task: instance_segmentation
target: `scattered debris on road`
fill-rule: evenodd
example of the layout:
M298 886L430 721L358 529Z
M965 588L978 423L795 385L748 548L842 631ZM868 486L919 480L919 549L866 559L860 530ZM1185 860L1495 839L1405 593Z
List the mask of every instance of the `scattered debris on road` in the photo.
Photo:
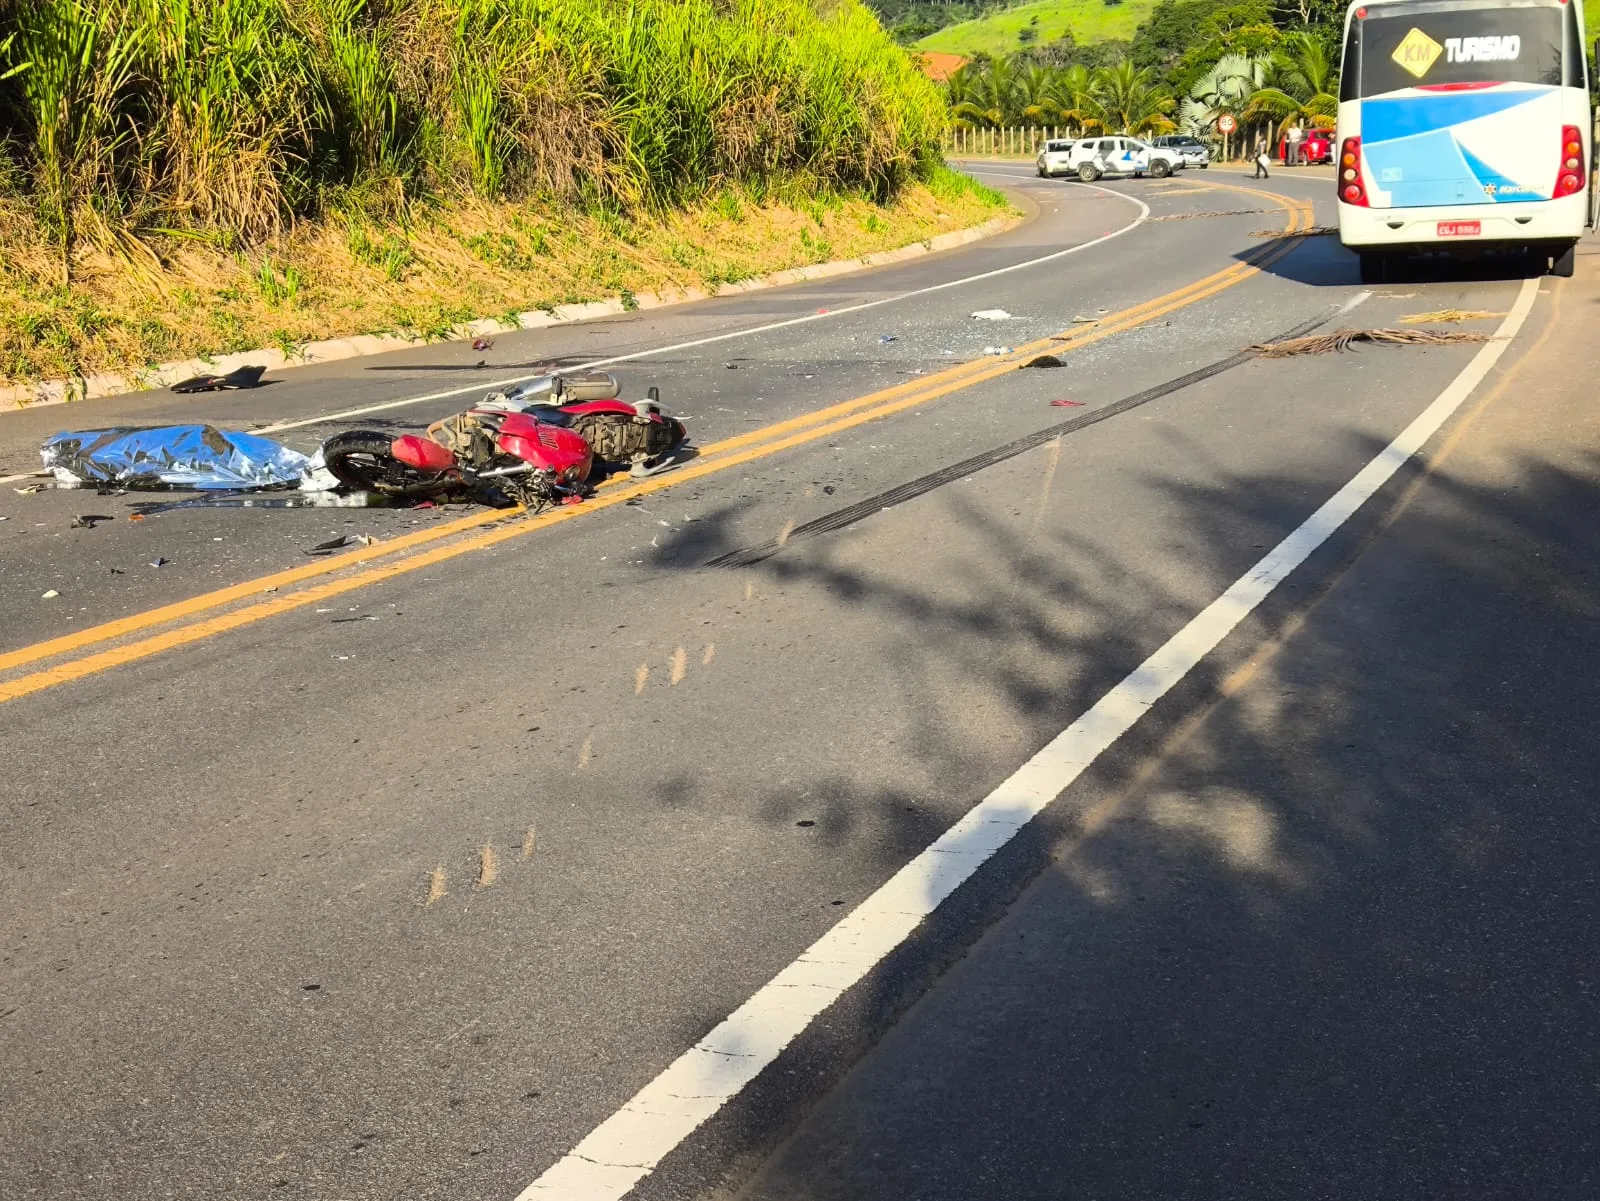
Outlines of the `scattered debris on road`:
M478 337L472 343L472 350L482 352L493 348L494 344L493 340L485 337Z
M172 385L172 392L183 394L238 389L249 389L263 386L263 376L266 370L266 366L244 366L224 375L203 375L192 377Z
M1300 238L1322 236L1338 233L1337 227L1314 226L1300 230L1266 230L1252 231L1248 236L1256 238Z
M1068 399L1057 399L1050 402L1050 407L1082 407L1084 402Z
M1060 368L1065 366L1064 362L1056 355L1047 353L1033 357L1019 366L1023 368Z
M1460 310L1452 308L1400 317L1400 323L1404 325L1442 324L1459 323L1469 321L1504 318L1505 314L1501 313L1477 310Z
M45 490L46 485L42 484L32 484L12 489L19 495L31 495L36 494Z
M1002 309L995 308L976 311L970 314L972 319L994 321L1005 321L1014 319L1010 313Z
M149 566L153 568L159 568L171 562L164 557L159 556L155 560L150 561Z
M78 529L94 529L97 523L112 521L113 517L97 514L86 514L82 515L75 515L71 520L69 528Z
M878 340L880 344L890 344L898 341L898 336L893 334L883 334Z
M1378 344L1431 346L1466 343L1482 343L1492 340L1489 334L1456 331L1448 332L1381 328L1364 330L1342 329L1331 333L1251 346L1249 350L1264 358L1274 358L1342 352L1359 342Z
M1262 208L1250 208L1250 209L1215 211L1206 211L1159 215L1146 218L1147 223L1174 221L1202 218L1225 217L1244 215L1252 215L1275 211L1270 209Z
M60 594L56 589L46 590L41 596L41 599L45 599L45 600L58 598Z
M362 534L349 534L320 543L305 552L309 555L319 556L328 554L335 550L353 546L371 546L379 540L374 536Z
M987 356L1001 356L1013 353L1015 348L1007 346L986 346L982 353Z

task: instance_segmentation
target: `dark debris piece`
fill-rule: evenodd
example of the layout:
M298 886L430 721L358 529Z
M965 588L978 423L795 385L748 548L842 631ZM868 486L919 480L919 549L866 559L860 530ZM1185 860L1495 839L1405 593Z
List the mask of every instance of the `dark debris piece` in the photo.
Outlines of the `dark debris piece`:
M266 366L244 366L224 375L203 375L192 377L171 386L174 393L194 393L233 389L247 389L261 386Z

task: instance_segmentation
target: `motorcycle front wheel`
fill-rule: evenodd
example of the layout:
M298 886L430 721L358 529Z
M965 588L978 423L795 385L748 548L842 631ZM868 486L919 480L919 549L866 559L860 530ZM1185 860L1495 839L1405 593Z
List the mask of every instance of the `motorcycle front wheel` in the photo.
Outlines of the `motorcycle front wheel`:
M370 491L400 497L423 497L437 495L452 487L452 477L438 473L420 471L396 459L391 452L392 436L384 432L355 430L336 435L323 444L323 458L328 469L345 487L358 491Z

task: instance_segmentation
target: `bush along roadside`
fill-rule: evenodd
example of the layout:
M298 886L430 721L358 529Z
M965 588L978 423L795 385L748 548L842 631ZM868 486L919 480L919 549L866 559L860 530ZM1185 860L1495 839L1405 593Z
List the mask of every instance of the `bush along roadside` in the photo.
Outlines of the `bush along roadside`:
M801 263L872 252L966 221L993 199L953 183L936 168L944 100L858 0L66 0L0 0L0 375L11 382L126 368L174 357L333 334L406 329L428 337L469 317L675 285L704 286Z
M130 387L159 384L154 368L170 360L218 360L239 352L271 347L289 363L301 358L308 343L370 334L425 343L463 335L468 322L490 320L505 328L529 324L525 314L620 298L622 308L637 307L639 297L701 294L797 268L861 258L923 243L1011 214L1003 196L939 167L883 204L858 195L792 198L730 190L690 208L629 215L478 201L452 206L418 206L405 224L352 218L299 222L292 232L241 252L224 252L200 243L179 246L158 266L135 269L108 257L85 256L71 284L41 283L10 265L0 267L0 388L31 398L39 381L73 381L51 397L83 395L85 378L116 374Z

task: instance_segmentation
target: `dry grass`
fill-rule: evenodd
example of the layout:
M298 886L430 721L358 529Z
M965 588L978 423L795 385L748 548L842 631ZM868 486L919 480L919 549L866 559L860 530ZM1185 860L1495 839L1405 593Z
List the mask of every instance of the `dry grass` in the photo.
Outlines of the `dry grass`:
M1501 313L1477 310L1446 309L1405 316L1399 319L1403 325L1448 324L1470 321L1504 318L1505 314Z
M1201 211L1160 215L1147 218L1147 223L1176 221L1258 214L1274 211L1262 208L1250 208L1237 210ZM1251 236L1268 236L1253 233Z
M557 206L473 201L451 207L413 208L402 222L382 226L357 217L306 222L246 253L231 253L199 241L177 240L156 246L159 257L135 263L100 252L81 254L70 286L61 286L57 263L22 202L0 198L0 383L140 370L164 361L275 346L291 354L304 342L371 332L439 339L464 320L672 288L706 289L798 266L864 256L978 223L1005 208L998 195L939 176L882 205L860 196L759 204L732 190L693 208L658 214L585 213Z
M1337 227L1314 226L1305 229L1292 231L1278 230L1264 230L1252 231L1249 236L1255 238L1298 238L1324 236L1338 233Z
M427 892L423 903L423 907L429 907L447 895L445 868L441 865L436 867L430 872Z
M492 844L486 844L479 850L479 866L475 887L482 888L492 887L498 876L498 860Z
M1361 342L1373 344L1427 346L1488 342L1491 335L1472 332L1381 329L1341 329L1329 334L1292 339L1281 342L1255 345L1249 348L1263 358L1274 358L1342 352Z

